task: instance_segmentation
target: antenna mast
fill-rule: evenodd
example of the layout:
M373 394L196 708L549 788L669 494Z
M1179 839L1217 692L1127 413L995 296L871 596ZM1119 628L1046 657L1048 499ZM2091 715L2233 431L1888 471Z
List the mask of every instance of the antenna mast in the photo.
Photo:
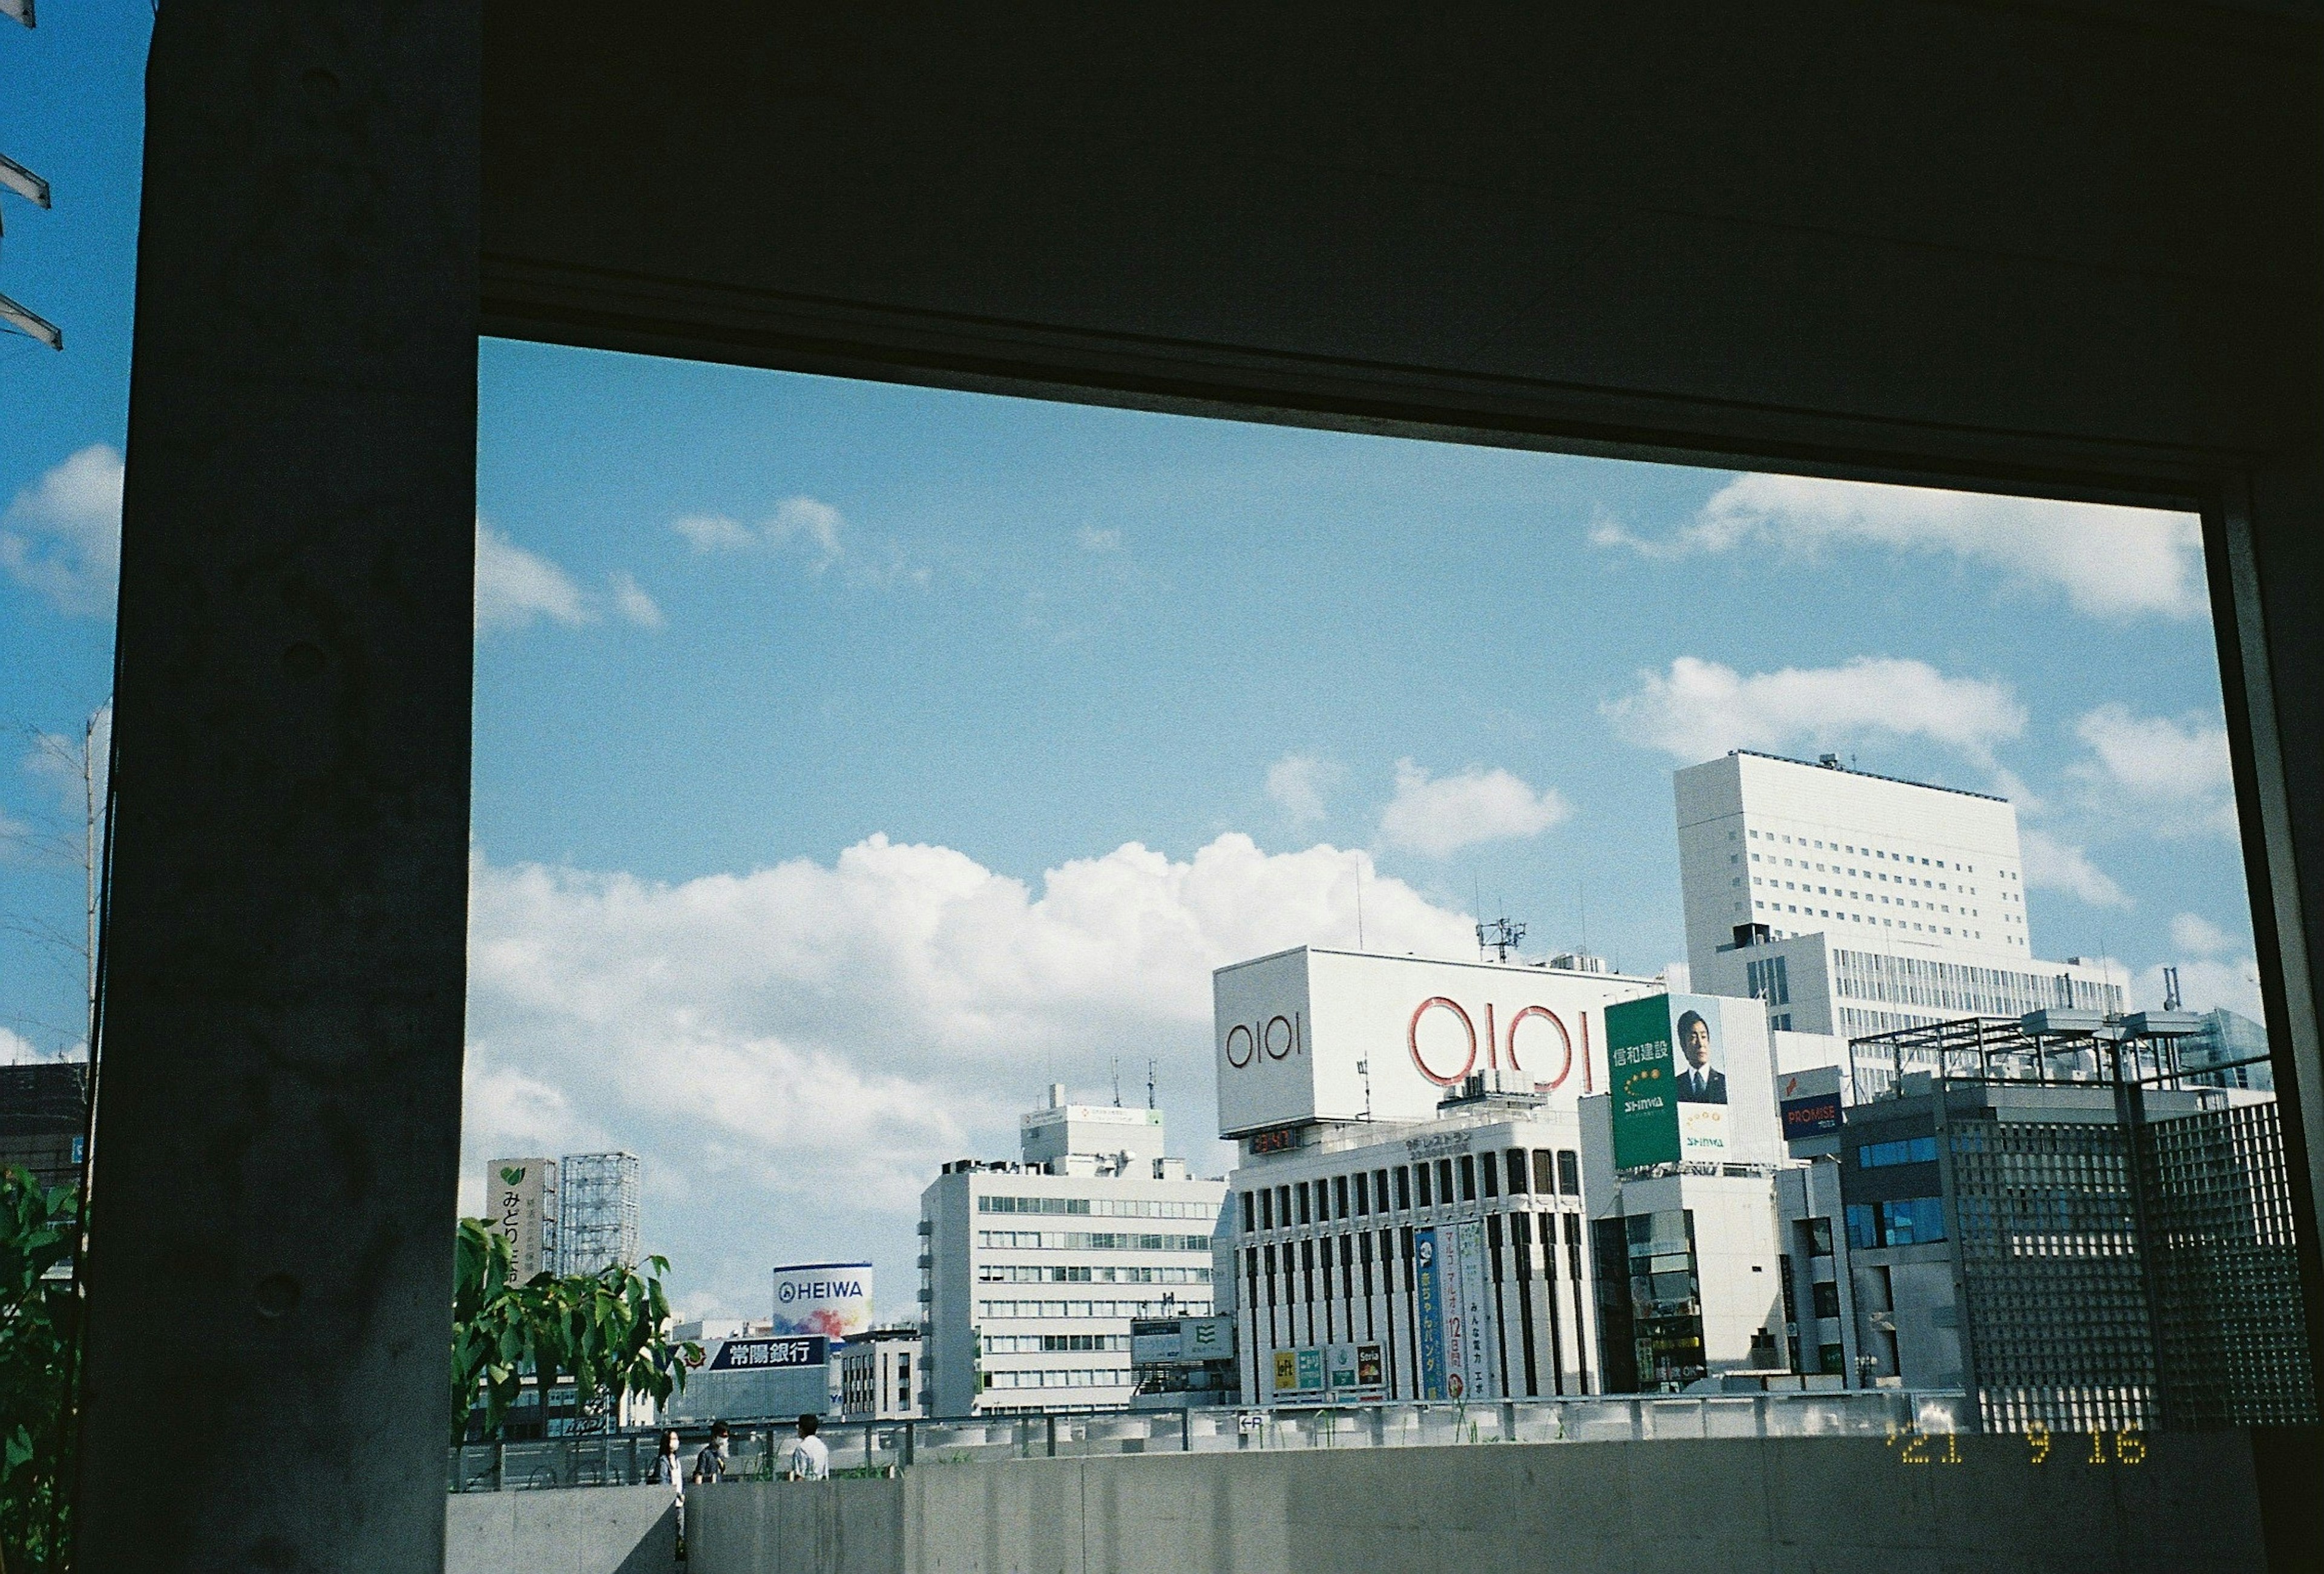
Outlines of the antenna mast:
M1498 961L1507 963L1512 952L1517 950L1526 933L1526 925L1501 916L1489 925L1480 923L1475 926L1480 954L1488 951L1493 952Z
M1149 1057L1148 1084L1148 1109L1151 1111L1157 1108L1157 1061Z
M2163 1010L2175 1012L2183 1008L2179 976L2179 969L2175 964L2163 968L2164 989Z
M1111 1065L1113 1097L1113 1106L1118 1109L1121 1106L1119 1055L1112 1057Z

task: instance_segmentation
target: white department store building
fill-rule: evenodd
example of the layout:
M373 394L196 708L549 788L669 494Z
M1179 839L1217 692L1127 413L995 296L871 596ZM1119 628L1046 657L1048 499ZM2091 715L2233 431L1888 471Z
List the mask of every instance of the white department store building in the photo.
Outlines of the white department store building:
M1165 1155L1165 1128L1158 1110L1067 1105L1062 1087L1053 1087L1047 1107L1023 1117L1019 1160L951 1163L922 1195L920 1261L925 1336L922 1401L925 1414L945 1417L999 1412L1126 1408L1132 1395L1130 1324L1137 1318L1208 1314L1213 1310L1213 1236L1226 1188L1223 1181L1188 1178L1185 1160Z
M1242 1402L1259 1405L1517 1397L1603 1391L1578 1109L1584 1096L1605 1090L1605 1006L1662 992L1660 980L1519 964L1428 961L1303 948L1221 969L1213 976L1220 1134L1240 1146L1221 1242L1221 1303L1232 1309Z

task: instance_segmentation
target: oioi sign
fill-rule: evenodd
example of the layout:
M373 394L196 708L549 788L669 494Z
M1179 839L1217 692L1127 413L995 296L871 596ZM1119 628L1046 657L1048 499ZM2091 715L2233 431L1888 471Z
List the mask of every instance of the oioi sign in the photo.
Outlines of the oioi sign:
M1492 1071L1520 1079L1562 1105L1603 1087L1603 1014L1607 1004L1659 991L1652 980L1504 964L1433 962L1304 948L1218 970L1213 979L1216 1065L1221 1132L1231 1137L1320 1119L1426 1118L1444 1095L1478 1072Z

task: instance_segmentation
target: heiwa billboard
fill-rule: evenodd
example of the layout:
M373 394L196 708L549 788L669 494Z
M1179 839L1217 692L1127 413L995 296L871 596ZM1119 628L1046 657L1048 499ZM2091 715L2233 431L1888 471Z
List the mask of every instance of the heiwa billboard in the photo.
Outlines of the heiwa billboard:
M819 1335L837 1342L869 1331L872 1325L872 1267L869 1262L795 1265L774 1268L772 1331L778 1334Z
M1471 1073L1489 1071L1546 1094L1556 1108L1605 1088L1604 1013L1610 1004L1661 992L1657 980L1508 964L1428 961L1303 948L1218 969L1213 976L1215 1058L1221 1135L1230 1137L1321 1119L1424 1119Z
M1674 1163L1771 1162L1774 1158L1772 1069L1764 1007L1758 1001L1696 995L1657 995L1617 1004L1607 1010L1605 1027L1615 1168L1628 1170Z

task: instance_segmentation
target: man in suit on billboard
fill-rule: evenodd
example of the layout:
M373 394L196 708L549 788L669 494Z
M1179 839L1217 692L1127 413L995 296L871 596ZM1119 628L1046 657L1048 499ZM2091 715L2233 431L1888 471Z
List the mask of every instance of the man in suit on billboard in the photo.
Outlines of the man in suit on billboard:
M1728 1103L1727 1082L1722 1072L1711 1066L1711 1033L1702 1015L1690 1009L1680 1016L1675 1031L1682 1062L1677 1072L1677 1098L1680 1101L1723 1104Z

